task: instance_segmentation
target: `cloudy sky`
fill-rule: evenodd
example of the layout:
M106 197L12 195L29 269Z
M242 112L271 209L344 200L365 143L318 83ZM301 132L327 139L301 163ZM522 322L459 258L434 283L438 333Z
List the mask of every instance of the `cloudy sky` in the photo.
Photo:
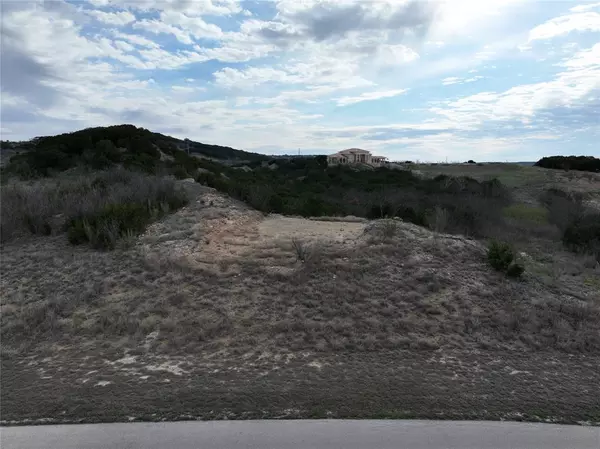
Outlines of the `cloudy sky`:
M15 140L103 125L130 123L174 136L266 153L327 153L350 147L361 147L395 159L431 160L535 160L546 154L583 154L600 156L600 3L591 1L481 0L260 0L131 0L43 1L1 0L1 138Z

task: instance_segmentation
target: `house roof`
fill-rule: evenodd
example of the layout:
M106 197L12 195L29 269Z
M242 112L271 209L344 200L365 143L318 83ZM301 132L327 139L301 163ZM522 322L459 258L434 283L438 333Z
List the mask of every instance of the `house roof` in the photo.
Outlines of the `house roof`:
M354 153L370 153L370 151L362 149L356 148L348 148L350 149L346 149L339 152L342 153L347 153L345 152Z
M345 156L351 154L368 154L372 153L370 151L356 148L352 148L348 149L342 150L330 156Z

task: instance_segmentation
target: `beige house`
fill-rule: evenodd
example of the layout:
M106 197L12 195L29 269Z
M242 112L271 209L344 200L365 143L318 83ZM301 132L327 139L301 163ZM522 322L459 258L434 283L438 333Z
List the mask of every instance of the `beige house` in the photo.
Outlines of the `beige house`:
M327 156L328 165L347 164L365 164L375 166L380 166L388 162L386 157L380 156L373 156L370 151L355 148L343 150L335 154Z

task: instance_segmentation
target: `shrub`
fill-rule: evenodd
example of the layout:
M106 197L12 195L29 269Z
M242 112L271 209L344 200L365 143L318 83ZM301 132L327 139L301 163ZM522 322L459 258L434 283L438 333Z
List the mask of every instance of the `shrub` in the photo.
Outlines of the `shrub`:
M292 238L292 247L296 255L298 261L304 263L310 260L310 259L314 253L314 248L310 244L300 240L296 238Z
M563 243L570 249L576 252L592 254L600 262L600 214L593 214L591 213L571 223L565 230L563 236Z
M196 177L196 182L206 186L214 188L220 191L226 192L231 191L232 187L222 176L218 176L213 173L207 172L200 172Z
M427 221L426 214L424 210L419 210L418 208L414 208L410 206L400 206L397 211L396 216L408 222L421 226L427 226Z
M1 187L2 205L0 209L2 241L9 240L17 235L29 232L39 234L60 233L67 231L69 242L76 244L90 242L94 247L105 248L114 247L114 241L124 235L139 234L149 222L165 214L181 208L187 201L185 194L173 181L153 176L148 176L123 170L116 170L99 173L93 177L87 176L37 181L31 185L20 183Z
M27 233L47 235L53 231L51 223L53 214L56 214L56 204L59 199L57 192L37 183L32 185L14 184L3 186L0 191L1 199L0 218L2 237L4 243L20 233Z
M408 170L400 170L383 167L370 170L358 170L344 166L324 167L317 158L306 158L277 159L278 170L269 169L266 163L262 166L251 164L254 168L251 172L223 166L206 167L211 173L201 172L196 179L200 183L213 187L264 212L273 212L310 217L351 215L374 219L397 217L420 226L428 226L451 233L463 233L475 236L486 236L486 229L499 218L502 208L506 206L510 196L508 191L498 180L480 181L466 177L458 178L442 175L432 179L420 178ZM212 173L224 173L227 177L219 176Z
M506 243L499 242L493 241L490 245L488 249L488 255L487 253L488 260L491 266L498 271L506 272L506 271L513 261L514 259L514 253L511 247Z
M67 233L69 243L76 245L85 243L89 241L88 233L86 229L88 225L86 221L82 219L75 219L77 220L72 220L68 228Z
M117 241L120 237L129 233L139 234L150 221L152 217L159 215L155 211L157 207L150 202L146 205L134 203L129 203L111 204L106 206L96 214L78 218L72 219L68 231L68 235L70 243L77 244L88 242L95 248L100 249L114 249Z
M299 209L300 215L307 217L313 217L322 215L326 214L326 207L324 201L320 198L314 196L310 196L303 201Z
M542 203L548 210L548 220L557 226L563 232L573 223L582 219L586 212L586 209L583 203L583 198L581 194L573 192L567 192L556 188L552 188L545 191L542 195L540 199Z
M276 213L283 213L285 208L285 203L283 198L279 195L272 195L269 200L268 203L269 212Z
M524 266L520 264L517 263L513 263L507 268L506 273L507 276L517 278L521 276L525 270Z
M384 239L391 239L396 236L396 235L398 231L398 225L395 220L387 219L383 220L382 224L382 228L381 228Z
M448 224L449 219L449 215L447 210L437 205L435 209L428 219L429 227L434 231L440 233L444 232Z
M487 257L490 265L496 270L504 273L510 277L520 277L524 271L524 267L520 264L514 262L515 254L509 243L492 241L488 249Z
M185 179L190 177L187 171L184 167L179 166L174 169L173 174L174 175L176 179Z
M576 252L593 255L600 262L600 214L589 209L584 205L582 195L580 194L565 192L558 189L549 189L543 194L541 199L548 209L549 219L553 224L556 224L561 231L563 244L569 249Z

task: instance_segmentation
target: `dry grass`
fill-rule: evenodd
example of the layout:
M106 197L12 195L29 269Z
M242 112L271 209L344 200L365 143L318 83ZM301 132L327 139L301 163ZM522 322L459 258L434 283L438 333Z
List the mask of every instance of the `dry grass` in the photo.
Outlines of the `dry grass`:
M486 265L486 244L471 239L435 232L397 220L379 220L367 223L324 222L282 217L264 217L243 205L204 189L190 205L150 226L145 234L112 252L94 252L90 248L69 246L63 236L36 237L4 243L0 290L2 357L10 361L49 353L50 358L63 354L137 353L152 358L190 357L203 366L198 379L205 379L216 360L228 360L228 381L239 382L240 395L249 394L245 370L261 369L256 382L308 354L317 358L343 364L375 354L379 363L397 363L399 351L406 351L401 358L416 357L415 366L404 366L403 379L418 379L431 356L458 351L465 360L472 356L478 361L490 351L505 351L509 365L526 351L536 355L540 351L560 357L584 353L594 361L600 352L600 268L587 257L574 255L558 247L537 245L521 256L527 268L522 281L509 280ZM369 363L351 372L357 379L374 376L375 390L391 380L371 373ZM293 384L292 374L308 368L291 366L287 377L277 377L278 387ZM310 380L328 386L329 377L315 378L321 368L310 368ZM516 377L505 385L508 390L521 387ZM260 363L246 358L250 354L266 354ZM440 390L434 396L443 401L451 400ZM154 385L148 390L150 395L163 390ZM497 375L490 362L490 379ZM95 389L80 394L95 394Z
M307 219L311 220L320 221L343 222L347 222L364 223L368 221L366 218L353 216L335 217L337 216L320 216L318 217L311 217Z
M296 255L298 261L305 263L312 261L314 261L317 256L318 250L315 244L308 242L303 241L297 238L293 238L291 243L294 251Z
M242 351L251 346L272 350L303 350L325 352L439 348L539 348L598 352L600 323L595 319L600 301L591 281L567 288L544 283L541 271L528 268L523 282L508 281L485 264L485 247L474 240L432 232L397 220L371 221L361 238L347 242L319 241L299 236L286 240L269 240L259 234L233 238L205 220L192 234L181 231L201 216L220 221L244 216L244 210L227 209L225 202L212 207L198 201L154 226L135 246L108 253L95 253L83 248L72 249L58 237L36 239L4 246L6 270L2 279L2 335L4 344L19 347L26 343L70 345L82 340L91 343L102 336L102 345L117 348L141 346L149 332L159 331L154 346L162 351L193 351L222 348ZM582 263L578 278L596 279L598 272ZM156 239L152 229L161 230L169 222L170 236ZM208 264L204 251L216 258ZM47 298L50 290L57 296Z
M371 221L365 228L364 233L368 238L368 243L379 243L388 241L398 235L400 231L400 221L397 219L382 219Z
M29 234L37 234L46 235L63 233L72 219L95 216L108 206L131 204L152 205L159 209L157 215L169 210L173 201L182 202L185 195L176 185L174 181L155 176L149 176L118 169L110 171L83 175L64 176L59 178L44 179L27 183L23 182L13 183L1 187L0 191L2 206L0 213L0 231L2 243L14 238Z

